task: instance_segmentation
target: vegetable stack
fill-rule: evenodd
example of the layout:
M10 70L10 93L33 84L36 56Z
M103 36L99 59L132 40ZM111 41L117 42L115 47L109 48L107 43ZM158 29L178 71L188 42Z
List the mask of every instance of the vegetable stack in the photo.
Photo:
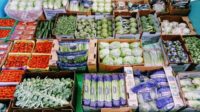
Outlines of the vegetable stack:
M169 60L169 63L188 63L189 61L189 57L188 55L182 46L181 42L177 40L178 41L164 41L165 48L167 52L167 56Z
M48 21L40 21L37 26L36 32L35 36L36 34L36 38L41 39L48 39L46 38L51 39L53 38L52 35L52 30L54 27L54 20L50 20Z
M160 31L159 26L159 24L155 15L151 14L147 15L149 16L141 16L141 22L143 30L143 32L159 32Z
M131 91L137 94L139 105L139 110L140 112L149 111L169 111L174 109L175 104L173 100L171 90L165 73L163 70L159 70L143 72L142 72L138 70L134 71L134 77L136 85L131 89ZM179 95L178 93L177 96Z
M192 36L187 36L189 37L185 37L184 39L186 43L186 46L191 54L193 62L197 64L199 64L200 62L200 56L199 58L200 52L200 39L198 37Z
M86 106L99 109L102 108L108 108L125 106L127 103L125 91L125 78L124 74L119 73L116 73L112 74L85 74L84 76L84 80L83 101L83 105Z
M72 79L68 78L57 78L53 79L47 78L41 79L37 77L38 78L27 78L22 81L16 88L16 90L14 96L16 97L16 101L15 105L22 108L36 109L41 108L51 108L62 107L66 105L71 101L72 89L74 82Z
M54 33L56 35L63 35L70 36L68 35L73 36L76 30L76 23L77 25L76 21L76 17L74 16L60 16L57 21L55 26Z
M141 43L139 42L131 42L133 43L123 42L114 41L110 43L104 42L100 42L99 47L99 56L100 60L103 64L110 65L127 65L142 64L143 62L143 49L141 47Z
M87 66L88 50L88 46L89 40L75 40L71 41L61 41L59 44L59 51L57 52L58 56L58 61L57 63L59 68L61 69L68 70L72 70L83 71L87 70Z

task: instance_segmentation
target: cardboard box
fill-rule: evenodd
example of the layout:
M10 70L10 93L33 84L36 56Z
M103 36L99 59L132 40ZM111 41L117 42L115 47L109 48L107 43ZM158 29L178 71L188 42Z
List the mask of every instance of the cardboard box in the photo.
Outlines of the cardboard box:
M10 56L25 56L29 57L28 61L30 59L31 55L31 53L9 53L6 58L6 60L2 68L4 70L26 70L27 69L27 65L20 67L6 67L5 65L7 61L7 58ZM28 62L27 63L28 65Z
M129 107L121 107L119 108L103 108L102 107L101 112L133 112L131 108Z
M135 102L134 100L134 103L136 107L131 106L133 107L128 106L128 104L124 105L126 106L120 107L106 108L107 107L99 108L94 108L87 106L83 105L84 91L84 85L85 87L84 83L84 79L83 82L82 89L83 87L82 92L82 103L83 111L90 112L88 111L97 112L95 111L100 112L98 111L105 112L127 112L131 111L132 112L131 109L135 111L137 108L137 97ZM126 95L126 99L127 103L128 103L127 99L128 101L128 95L126 85L126 76L124 81L125 81L124 87L125 85L125 93L124 94ZM101 75L101 73L98 73L98 75ZM126 75L125 72L124 75ZM93 74L92 72L91 75ZM121 74L123 74L122 72Z
M52 40L56 38L54 34L53 36L53 30L55 29L53 29L55 26L55 20L51 20L51 24L50 26L49 23L48 24L48 28L46 24L45 25L43 24L42 27L44 30L48 30L48 32L47 37L43 37L39 36L41 37L37 36L38 28L42 29L40 27L42 26L40 25L41 23L45 23L49 22L50 20L39 20L37 24L36 29L34 31L34 35L33 35L35 39L41 40L45 39L43 40L48 40L46 39L51 40ZM44 36L44 31L42 35ZM41 30L38 31L41 32ZM52 30L51 28L52 26ZM24 32L26 32L25 30Z
M89 72L97 72L97 66L96 62L97 58L97 39L90 39L88 43L88 47L89 45L88 49L87 53L88 52L87 67ZM75 41L80 40L86 40L84 39L63 39L63 41L73 41L71 42ZM56 55L55 58L56 59L59 57Z
M140 39L142 33L140 20L139 15L139 13L137 12L131 12L133 13L127 12L117 12L115 13L114 14L114 18L116 18L118 16L122 16L122 18L128 19L132 17L136 18L137 28L136 26L137 30L137 33L135 34L129 33L131 34L116 34L115 32L115 36L116 38L125 39ZM116 29L116 26L115 27Z
M10 53L29 53L33 52L33 51L35 47L35 41L33 40L15 40L13 43L12 47L10 51ZM33 46L31 51L29 52L12 52L13 49L15 45L15 43L18 43L19 42L32 43L33 43Z
M105 18L108 20L111 20L112 22L112 29L114 30L114 24L113 25L114 20L113 22L113 16L112 15L108 15L98 14L99 15L95 15L95 20L98 21L96 20L101 20ZM108 39L114 38L114 31L113 32L112 36L105 38ZM97 39L104 39L102 37L98 37L96 36Z
M100 49L99 46L100 42L105 42L110 43L115 41L122 42L126 42L130 43L135 42L140 42L141 44L141 40L129 39L101 39L103 40L98 40L97 44L98 42L98 63L99 71L102 72L107 72L118 71L122 69L124 67L129 67L134 65L109 65L103 64L101 59L100 58L99 53ZM135 64L135 66L140 66L144 65L144 62L140 64ZM142 49L142 46L141 47Z
M154 32L144 32L142 27L142 32L143 32L142 35L142 41L146 41L153 40L157 39L161 34L161 30L159 26L158 29L158 31ZM154 15L155 19L156 19L156 23L159 25L160 24L158 20L157 19L157 15L155 11L151 10L147 10L145 11L144 9L143 11L139 11L140 18L143 16L148 16L150 14ZM142 26L142 22L141 25Z
M185 8L177 8L172 5L172 3L170 3L169 7L169 11L170 15L177 15L184 16L188 16L189 12L190 12L190 8L189 7Z
M185 108L182 110L185 112L194 112L194 111L198 112L200 109L200 108L193 108L189 106L187 99L185 99L185 95L182 89L180 88L182 87L180 83L180 80L183 78L196 77L200 77L200 72L196 72L190 71L192 72L179 72L176 77L176 78L178 84L178 88L179 86L181 96L185 105Z
M164 20L168 20L169 22L173 22L174 21L180 23L184 23L188 26L185 27L188 27L190 30L190 34L188 35L195 35L196 33L188 17L176 16L172 16L164 15L166 16L161 16L159 17L160 21L160 23ZM163 35L174 35L172 34L164 34L162 33L163 31L160 33ZM184 34L179 34L182 35Z
M56 39L60 40L65 39L73 39L76 37L74 35L75 31L74 33L65 35L60 35L52 34L56 36ZM76 17L78 15L76 14L71 14L65 13L61 13L56 15L56 21L55 19L56 23L55 21L55 28L57 23L57 22L60 17L65 16L72 16ZM76 27L77 27L77 26L76 25Z
M186 44L185 40L183 39L187 37L196 38L200 39L200 35L186 35L188 36L184 35L186 36L182 36L182 40L183 40L187 51L190 56L192 61L191 65L188 69L188 70L195 71L200 71L200 63L196 63L194 62L190 51Z
M14 100L11 106L11 108L12 108L14 112L42 112L46 110L54 111L58 111L61 112L67 109L70 109L75 110L75 101L76 85L75 81L76 82L75 73L73 72L59 71L61 72L33 72L29 73L31 72L26 72L23 78L23 79L28 78L34 78L39 77L41 79L47 78L46 77L55 79L56 78L69 78L73 80L74 80L74 83L72 89L72 93L71 100L68 105L64 105L63 107L49 108L42 108L34 109L22 108L15 105L15 104L17 100L16 97Z
M11 101L9 100L4 100L0 99L0 103L6 104L7 107L6 112L12 112L10 107L11 105Z
M138 66L134 66L133 68L133 72L135 70L139 70L143 72L148 71L160 70L164 70L166 76L171 92L174 103L174 106L173 111L176 111L180 109L184 106L184 104L180 95L180 92L177 84L176 79L173 75L173 71L171 67L150 67Z
M165 41L179 41L181 43L182 47L184 50L184 51L188 56L188 63L170 63L169 58L167 52L167 50L163 42L163 45L162 45L164 49L164 56L167 61L167 65L171 66L173 70L173 71L178 72L182 72L187 70L191 64L192 62L192 60L188 52L187 51L186 46L185 46L183 41L180 35L167 35L169 36L165 35L160 36L162 37L162 41L164 42Z

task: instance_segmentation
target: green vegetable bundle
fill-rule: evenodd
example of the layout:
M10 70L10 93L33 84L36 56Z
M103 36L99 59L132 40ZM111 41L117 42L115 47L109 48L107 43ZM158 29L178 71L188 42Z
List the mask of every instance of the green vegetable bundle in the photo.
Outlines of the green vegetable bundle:
M59 17L54 30L54 34L57 35L74 35L74 34L76 30L76 17L74 16L63 16Z
M157 17L151 14L147 15L149 16L143 16L141 17L141 21L142 27L144 32L154 32L161 31L159 29L159 25L157 19L155 18Z
M32 78L24 79L22 83L19 84L16 88L16 90L14 96L15 96L17 100L16 102L16 106L18 106L22 108L28 108L32 109L43 108L48 108L61 107L67 104L69 104L69 102L71 99L73 83L74 81L68 78L67 79L61 78L63 79L53 79L47 78L41 79L37 77L38 78Z
M192 59L194 62L195 63L200 63L200 39L196 37L187 37L185 38L186 44L186 45L190 53L191 53Z
M124 18L121 16L117 16L115 19L115 28L116 34L133 34L137 33L137 26L136 19L132 17L130 18Z

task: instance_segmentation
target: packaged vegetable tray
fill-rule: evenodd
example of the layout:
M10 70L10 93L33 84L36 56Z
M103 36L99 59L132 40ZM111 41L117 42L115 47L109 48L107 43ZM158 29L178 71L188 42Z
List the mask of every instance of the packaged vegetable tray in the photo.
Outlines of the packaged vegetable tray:
M136 66L134 67L133 68L134 78L135 82L135 86L132 86L131 89L132 92L137 94L139 105L139 111L177 111L181 109L184 107L184 103L180 94L180 91L177 84L176 79L173 75L173 71L171 67L148 67Z
M84 76L83 84L82 97L82 106L84 111L99 111L103 108L116 108L127 107L127 97L125 85L126 85L125 80L125 74L121 73L85 73Z

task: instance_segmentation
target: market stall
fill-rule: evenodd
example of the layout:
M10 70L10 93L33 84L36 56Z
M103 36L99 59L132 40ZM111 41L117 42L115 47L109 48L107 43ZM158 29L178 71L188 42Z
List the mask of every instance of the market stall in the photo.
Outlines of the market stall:
M0 18L0 65L1 69L0 74L0 112L84 112L96 111L103 112L128 112L137 111L141 112L178 111L200 111L199 94L198 86L200 65L199 50L199 41L200 37L197 33L188 17L188 15L191 10L189 6L190 0L184 0L180 1L174 0L28 0L9 0L5 7L5 12L9 17Z

